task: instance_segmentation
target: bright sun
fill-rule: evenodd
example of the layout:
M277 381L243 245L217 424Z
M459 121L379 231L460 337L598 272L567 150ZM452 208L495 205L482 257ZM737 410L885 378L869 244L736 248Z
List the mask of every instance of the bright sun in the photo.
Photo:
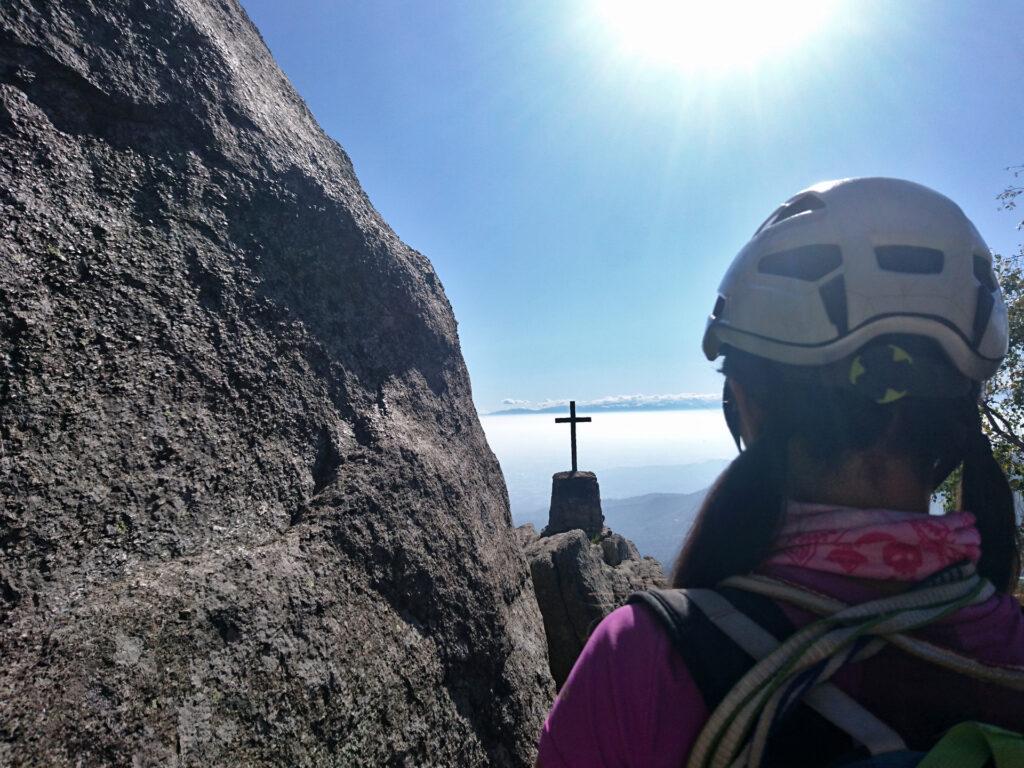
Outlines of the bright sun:
M716 73L739 69L748 69L794 48L821 30L833 10L832 0L594 0L598 16L624 54L647 63L684 71Z

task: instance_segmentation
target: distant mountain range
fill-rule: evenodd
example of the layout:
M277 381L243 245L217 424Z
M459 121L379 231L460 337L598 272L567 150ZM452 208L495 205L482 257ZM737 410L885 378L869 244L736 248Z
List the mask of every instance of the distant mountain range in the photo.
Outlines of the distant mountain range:
M688 464L605 468L596 470L604 509L629 507L639 499L662 499L662 504L672 504L672 499L692 496L705 490L728 465L728 461L716 459ZM533 523L539 530L547 524L551 489L551 482L545 477L538 482L537 478L512 477L507 480L515 524ZM629 537L627 533L613 526L613 530Z
M633 541L642 555L648 555L657 559L666 573L670 571L683 540L690 529L708 490L704 489L690 494L656 493L622 499L602 499L602 508L605 518L605 524L614 531Z
M687 394L683 395L636 395L611 397L590 401L577 401L577 411L581 413L633 411L695 410L721 407L721 399L718 395ZM489 413L488 416L563 413L568 407L568 401L548 401L541 403L526 403L520 404L516 401L510 401L516 403L511 407Z
M653 495L672 496L687 496L710 486L730 462L723 459L712 459L683 465L664 465L605 468L597 471L603 501L614 501Z
M709 489L688 493L651 493L623 498L603 498L601 503L606 526L635 543L641 555L655 557L666 573L670 571L683 540L687 534ZM531 514L516 515L515 524L532 523L539 532L546 524L548 516L547 510L536 508Z

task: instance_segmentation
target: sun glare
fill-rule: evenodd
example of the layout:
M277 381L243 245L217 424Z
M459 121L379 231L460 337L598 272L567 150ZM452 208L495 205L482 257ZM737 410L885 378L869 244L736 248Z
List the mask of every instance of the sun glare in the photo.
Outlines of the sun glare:
M598 17L622 54L645 63L685 71L717 73L750 68L778 57L811 38L824 27L832 11L833 0L595 0Z

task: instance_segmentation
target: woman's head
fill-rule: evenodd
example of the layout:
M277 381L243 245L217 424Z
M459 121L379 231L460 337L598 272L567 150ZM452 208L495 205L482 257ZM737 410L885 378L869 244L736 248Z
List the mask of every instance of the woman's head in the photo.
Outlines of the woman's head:
M926 511L929 495L958 465L964 465L960 506L976 514L984 546L979 569L1001 589L1010 588L1018 573L1015 520L1011 492L983 434L977 405L981 379L995 371L1006 344L1005 312L983 241L957 207L939 194L905 181L868 179L819 186L792 199L773 214L738 257L723 283L704 341L709 357L724 356L726 417L731 430L748 445L712 489L675 567L676 586L711 586L727 576L752 570L770 553L788 498L826 502L844 499L851 506L898 506ZM774 240L763 235L781 222L790 222ZM751 305L768 314L762 328ZM970 338L959 325L970 323Z

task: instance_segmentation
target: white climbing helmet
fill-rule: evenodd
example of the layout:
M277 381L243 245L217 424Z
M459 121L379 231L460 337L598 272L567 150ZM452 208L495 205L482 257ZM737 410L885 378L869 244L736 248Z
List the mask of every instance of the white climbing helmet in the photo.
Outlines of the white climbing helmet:
M953 201L922 185L892 178L859 178L819 183L787 200L764 222L734 260L720 286L719 295L705 331L703 349L709 360L719 357L723 344L775 361L800 366L822 366L842 360L880 336L895 334L927 337L938 343L959 371L977 382L993 375L1008 349L1008 323L1006 306L993 271L991 252L974 226Z

